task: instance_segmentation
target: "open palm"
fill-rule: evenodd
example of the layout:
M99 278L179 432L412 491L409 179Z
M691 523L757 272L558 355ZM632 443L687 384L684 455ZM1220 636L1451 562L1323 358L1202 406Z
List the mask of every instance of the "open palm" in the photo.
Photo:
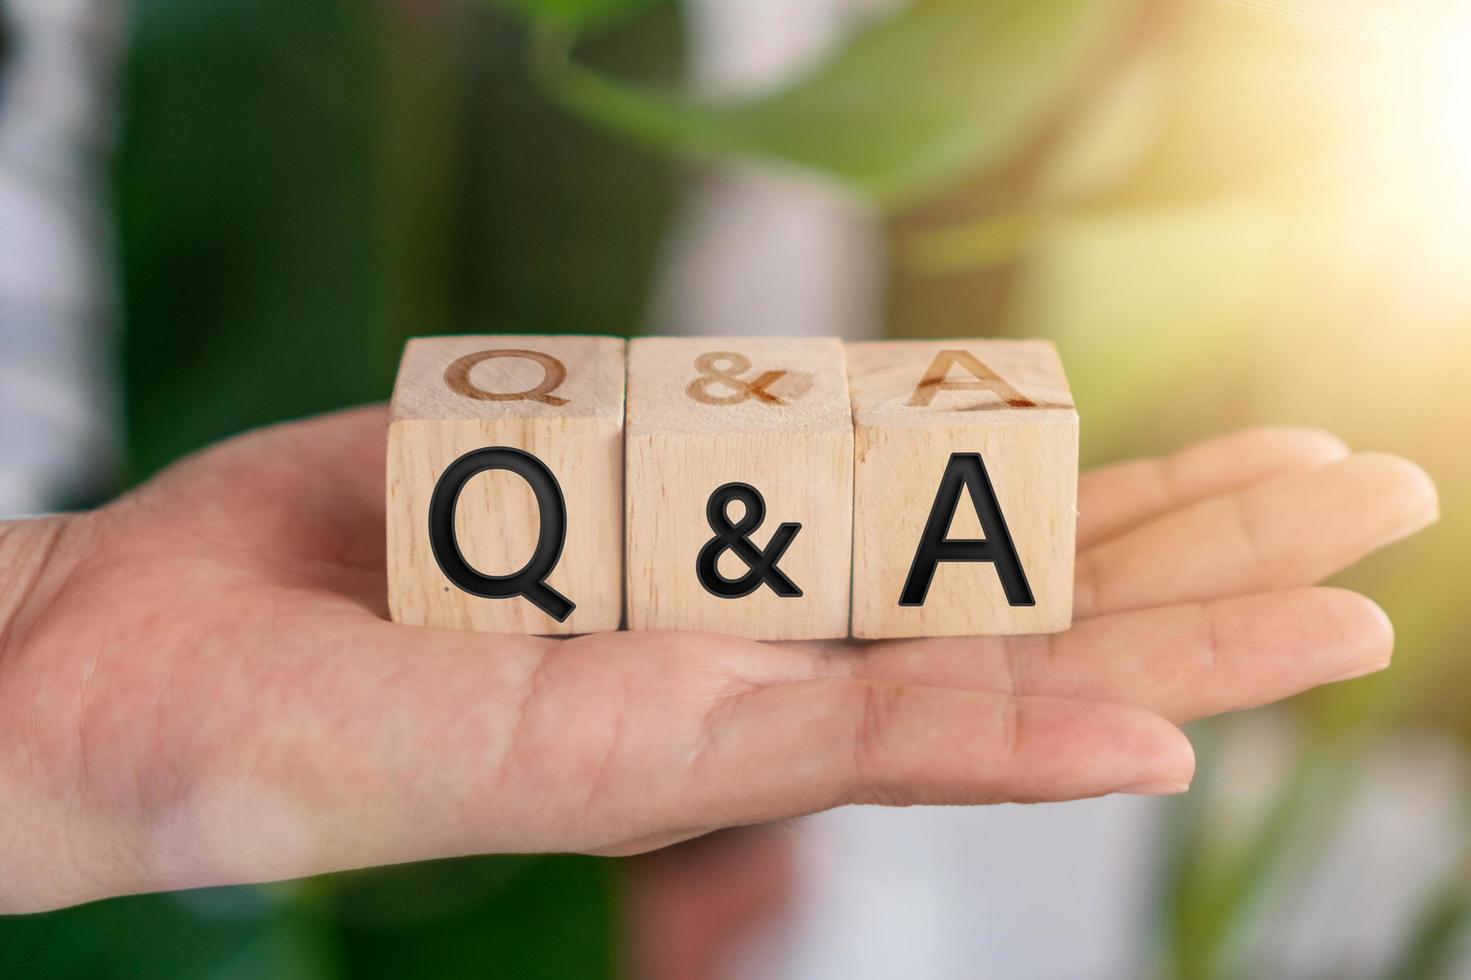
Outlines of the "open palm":
M1257 429L1201 443L1164 460L1129 461L1082 477L1076 626L1060 636L773 645L698 633L611 633L563 640L450 632L394 625L385 619L383 485L386 413L376 406L261 431L201 453L115 503L86 515L0 525L0 594L0 774L0 909L34 910L135 891L275 879L355 867L480 852L540 851L639 852L722 827L791 817L846 803L991 803L1184 790L1193 775L1193 754L1177 723L1273 700L1387 665L1393 640L1389 623L1373 602L1349 592L1309 587L1375 549L1435 520L1435 491L1421 470L1392 456L1350 455L1335 438L1307 429Z

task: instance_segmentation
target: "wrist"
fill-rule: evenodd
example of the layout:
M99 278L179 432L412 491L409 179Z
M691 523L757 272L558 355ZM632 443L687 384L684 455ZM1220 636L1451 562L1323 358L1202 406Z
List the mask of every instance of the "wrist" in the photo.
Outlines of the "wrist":
M50 567L69 526L75 518L71 516L46 517L0 522L0 658L11 647L17 634L22 631L28 612L45 591L44 583L55 576L56 569Z
M39 775L48 767L38 767L34 727L36 696L25 679L37 622L42 618L75 563L72 541L79 517L56 516L0 522L0 800L5 802L6 826L0 829L0 914L38 911L63 905L77 889L68 886L61 862L37 860L40 855L61 853L67 821L65 811L51 804L57 796Z

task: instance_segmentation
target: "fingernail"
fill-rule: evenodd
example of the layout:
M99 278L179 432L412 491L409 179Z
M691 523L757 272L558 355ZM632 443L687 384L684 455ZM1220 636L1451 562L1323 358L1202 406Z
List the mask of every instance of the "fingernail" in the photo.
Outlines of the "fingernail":
M1186 792L1189 788L1189 784L1184 782L1164 780L1166 781L1148 782L1122 788L1116 791L1121 794L1136 795L1176 795Z
M1390 499L1398 500L1398 524L1386 532L1386 544L1410 535L1438 522L1441 515L1438 490L1433 480L1423 468L1405 458L1379 453L1370 453L1359 456L1360 466L1368 465L1378 470L1381 478L1396 495Z
M1325 683L1336 683L1359 678L1382 671L1390 665L1385 661L1354 668L1329 678Z

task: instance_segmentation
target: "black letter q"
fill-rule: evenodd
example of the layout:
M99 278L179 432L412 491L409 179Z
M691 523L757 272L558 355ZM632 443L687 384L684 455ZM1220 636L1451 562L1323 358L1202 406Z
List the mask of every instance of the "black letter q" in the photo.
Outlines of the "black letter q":
M539 459L521 450L507 447L476 449L456 459L442 474L432 494L429 511L429 528L432 551L443 573L464 592L486 598L508 598L521 595L560 623L575 609L575 604L544 583L559 561L566 534L566 510L563 496L554 475ZM540 517L540 533L532 556L518 572L503 576L486 576L470 566L460 549L455 534L455 512L460 493L472 477L489 470L507 470L523 478L534 491Z

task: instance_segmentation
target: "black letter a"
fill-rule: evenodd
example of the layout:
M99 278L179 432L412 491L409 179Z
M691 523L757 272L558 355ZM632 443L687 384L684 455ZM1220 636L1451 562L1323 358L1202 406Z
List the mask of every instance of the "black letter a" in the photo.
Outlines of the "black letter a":
M923 606L939 561L993 562L1010 606L1034 606L1035 602L980 454L974 453L954 453L950 457L920 541L899 602L900 606ZM983 540L963 539L946 541L945 534L959 503L962 487L968 491L985 535Z

